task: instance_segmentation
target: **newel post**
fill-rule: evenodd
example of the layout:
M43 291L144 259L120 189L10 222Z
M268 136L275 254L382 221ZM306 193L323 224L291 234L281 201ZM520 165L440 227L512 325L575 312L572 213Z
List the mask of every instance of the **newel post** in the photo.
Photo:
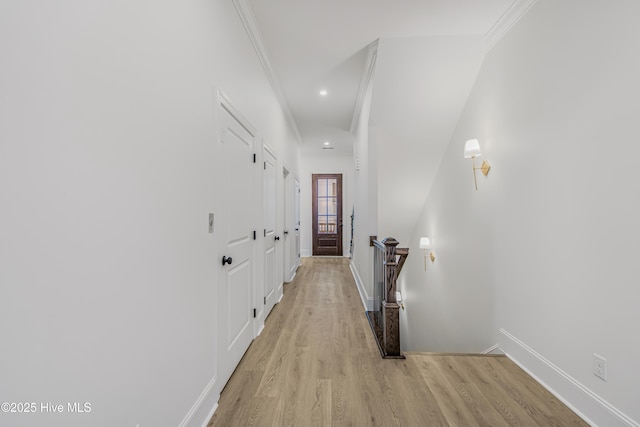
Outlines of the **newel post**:
M396 284L398 264L396 260L396 248L399 243L396 239L390 237L381 241L385 246L385 299L383 303L384 330L383 331L383 349L386 356L401 356L400 345L399 314L399 306L396 300Z

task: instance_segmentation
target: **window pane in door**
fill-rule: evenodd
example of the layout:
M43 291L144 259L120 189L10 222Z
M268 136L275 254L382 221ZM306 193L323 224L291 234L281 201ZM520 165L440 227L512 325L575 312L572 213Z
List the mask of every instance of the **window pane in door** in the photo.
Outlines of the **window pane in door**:
M318 215L325 215L330 212L328 212L328 199L326 198L318 198L318 212L317 210Z
M318 233L324 234L327 233L327 217L322 215L319 215L318 218Z
M332 197L327 199L327 209L328 207L327 213L330 215L337 215L337 201L336 197Z
M327 179L327 185L328 195L331 196L337 196L337 180L335 179Z
M327 216L327 233L336 233L337 229L337 216Z
M328 192L328 181L330 180L324 179L318 179L317 182L317 192L318 198L322 197L326 197Z

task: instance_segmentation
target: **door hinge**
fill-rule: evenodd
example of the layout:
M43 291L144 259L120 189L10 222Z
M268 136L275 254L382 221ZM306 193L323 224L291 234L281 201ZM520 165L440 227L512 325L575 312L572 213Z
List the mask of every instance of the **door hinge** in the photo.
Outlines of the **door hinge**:
M253 317L256 318L257 316L257 310L255 307L253 310Z
M253 240L256 240L257 238L257 233L255 229L253 232Z
M257 162L256 153L253 153L253 163L256 163Z
M266 305L266 301L267 299L265 296L264 298L264 305Z

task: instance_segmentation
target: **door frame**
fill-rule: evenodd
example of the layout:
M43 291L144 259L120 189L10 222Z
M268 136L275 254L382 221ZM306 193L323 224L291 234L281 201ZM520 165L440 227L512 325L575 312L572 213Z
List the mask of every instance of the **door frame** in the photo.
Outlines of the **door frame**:
M263 272L262 295L256 303L256 307L262 307L260 317L263 322L279 299L278 294L278 289L281 283L279 279L278 271L279 271L278 265L279 249L281 238L278 232L278 162L274 151L263 139L262 148L262 158L264 166L262 175L263 195L262 193L263 207L262 212L263 236L262 254ZM272 195L266 194L266 189L265 187L267 178L264 173L267 167L267 154L273 159L273 168L274 178ZM267 224L267 207L272 207L273 211L273 219L272 230L267 229L270 225ZM273 264L269 266L266 251L267 245L272 245L273 251ZM271 278L274 282L272 292L267 296L267 281ZM271 277L267 274L269 267L272 267ZM274 198L271 205L268 199L271 195Z
M283 212L283 233L282 238L283 242L282 267L283 283L291 281L290 273L289 272L291 268L290 264L292 263L291 255L292 249L291 244L293 235L292 234L293 229L291 221L292 219L292 213L289 207L293 194L289 194L291 175L289 168L287 166L283 166L282 170L283 194L282 202Z
M225 302L221 295L219 290L222 286L222 276L225 272L225 268L220 261L225 249L224 236L218 231L224 226L223 222L226 218L224 214L219 214L226 208L222 202L215 202L213 210L219 212L215 217L215 222L219 226L214 226L213 230L216 241L215 247L216 283L216 293L217 307L215 335L214 342L217 350L215 355L216 389L220 392L228 380L231 374L221 371L221 367L226 361L222 359L227 355L224 350L225 332L229 326L227 321L222 314L227 311L229 307L222 307ZM216 133L215 142L217 155L217 167L215 192L218 199L222 198L226 201L224 194L228 191L224 184L228 178L224 176L225 164L226 160L223 155L220 141L225 131L220 113L225 110L251 135L253 143L251 151L255 152L257 148L257 132L250 123L234 105L223 91L218 88L214 116ZM251 247L248 255L251 262L249 292L249 306L253 306L254 296L256 292L256 270L257 258L255 241L249 239ZM252 167L250 177L253 195L257 194L257 168ZM250 330L251 342L256 336L255 331L256 319L250 315L248 329ZM256 222L255 217L251 216L248 233L255 228ZM256 210L256 205L255 197L249 197L252 212Z
M337 179L337 216L336 220L337 236L337 254L332 256L343 256L343 193L342 189L343 175L342 173L324 173L322 174L312 174L312 230L311 238L312 236L312 256L327 256L324 254L319 254L317 242L318 230L317 211L318 207L317 186L316 184L318 179Z
M301 233L300 229L301 223L301 208L300 204L301 194L301 181L297 174L294 178L294 198L293 202L294 206L294 227L295 237L293 252L294 250L295 258L294 266L292 266L291 277L293 280L295 273L301 262Z

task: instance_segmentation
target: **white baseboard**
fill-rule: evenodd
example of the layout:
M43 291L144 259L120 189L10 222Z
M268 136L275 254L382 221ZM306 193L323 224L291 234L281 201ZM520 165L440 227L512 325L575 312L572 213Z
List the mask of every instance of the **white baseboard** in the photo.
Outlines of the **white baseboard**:
M495 354L493 353L497 350L500 350L500 348L499 344L496 344L492 346L481 352L481 354Z
M206 427L217 407L220 395L213 393L217 380L215 375L209 382L187 414L179 425L179 427L203 426ZM205 412L208 408L212 408Z
M213 416L218 407L218 402L216 402L214 406L209 413L203 422L201 426L202 427L206 427Z
M364 287L364 285L356 267L352 260L349 264L350 268L358 289L365 311L373 311L373 298L368 296Z
M299 268L300 264L300 259L297 259L296 263L294 264L289 272L289 279L285 281L285 283L289 283L294 280L295 277L297 273L297 269Z
M295 271L291 274L290 279L285 283L289 283L291 282L295 279L297 272L297 268L296 271Z
M502 336L500 348L506 355L554 395L568 406L588 423L593 426L612 427L640 427L639 423L626 415L541 355L501 327L499 331Z

